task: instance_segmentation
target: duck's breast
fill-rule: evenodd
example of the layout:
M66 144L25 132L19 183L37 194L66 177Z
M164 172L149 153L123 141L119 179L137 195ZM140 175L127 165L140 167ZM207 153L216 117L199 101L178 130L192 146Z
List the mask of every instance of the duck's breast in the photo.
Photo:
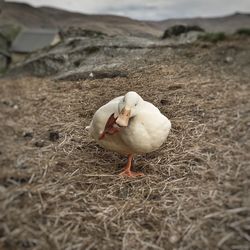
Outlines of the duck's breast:
M144 110L139 113L136 117L132 118L128 128L124 129L124 130L121 136L127 145L132 148L134 152L139 153L145 153L150 152L156 150L163 144L167 137L171 128L171 124L169 120L165 116L161 114L158 109L151 111Z

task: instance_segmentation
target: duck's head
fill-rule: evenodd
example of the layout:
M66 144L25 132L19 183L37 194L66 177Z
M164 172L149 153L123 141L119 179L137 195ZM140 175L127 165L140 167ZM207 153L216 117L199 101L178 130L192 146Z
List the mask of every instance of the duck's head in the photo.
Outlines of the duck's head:
M117 124L122 127L127 127L129 123L130 118L134 117L137 113L141 103L144 100L135 92L131 91L127 93L119 103L118 106L118 111L119 113L117 118L116 121Z

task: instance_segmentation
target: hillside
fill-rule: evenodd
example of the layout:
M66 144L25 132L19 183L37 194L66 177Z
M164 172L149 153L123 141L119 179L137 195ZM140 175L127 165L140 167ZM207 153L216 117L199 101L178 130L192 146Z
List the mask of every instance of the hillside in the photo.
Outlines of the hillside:
M219 32L232 33L241 28L250 28L250 14L245 13L236 13L234 14L222 17L204 18L192 18L174 19L170 19L157 22L148 22L149 24L153 24L157 28L163 30L177 24L196 25L202 28L207 32Z
M90 30L94 30L103 32L110 35L117 34L123 34L146 35L160 35L161 32L150 25L143 22L124 17L108 15L88 15L76 13L73 13L61 10L50 8L34 8L30 5L18 3L1 3L0 7L2 11L0 15L0 24L14 24L32 28L36 27L45 28L57 28L66 29L70 27L79 27Z
M150 21L144 21L134 20L126 17L107 15L89 15L77 13L73 13L48 7L34 8L26 4L16 3L9 3L1 2L0 7L1 11L0 16L0 21L1 25L8 23L19 25L26 27L57 28L81 27L81 28L99 31L109 34L121 34L143 36L161 36L165 29L175 24L185 24L198 25L207 31L212 32L222 31L227 33L231 33L240 28L244 27L249 28L250 26L250 14L242 14L238 13L224 17L204 18L176 19L172 19L154 22Z

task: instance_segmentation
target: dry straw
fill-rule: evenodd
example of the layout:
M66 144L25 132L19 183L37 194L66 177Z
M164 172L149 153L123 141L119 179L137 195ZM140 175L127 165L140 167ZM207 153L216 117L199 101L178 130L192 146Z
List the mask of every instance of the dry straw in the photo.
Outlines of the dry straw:
M0 87L1 148L0 225L1 249L63 249L67 250L80 249L205 249L249 249L250 240L249 189L249 120L249 86L243 74L234 74L234 69L218 64L215 52L205 48L198 53L196 48L192 48L193 58L180 57L178 49L170 64L163 52L161 60L154 65L148 65L130 72L128 78L121 78L71 82L57 82L34 78L2 79ZM134 168L145 173L146 177L127 179L116 176L125 162L125 157L101 149L89 137L84 129L89 123L96 109L112 98L124 93L129 90L137 91L142 97L156 105L172 122L173 128L167 141L159 151L135 157ZM59 139L55 141L48 140L50 131L59 132ZM15 109L10 101L17 105Z

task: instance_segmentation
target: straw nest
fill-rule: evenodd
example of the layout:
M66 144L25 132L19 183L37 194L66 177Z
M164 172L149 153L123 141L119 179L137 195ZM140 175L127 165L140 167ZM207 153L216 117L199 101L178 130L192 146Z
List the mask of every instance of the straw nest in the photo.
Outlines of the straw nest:
M78 81L74 82L55 82L48 79L29 78L5 79L1 80L0 91L1 144L0 155L1 164L0 181L0 249L7 249L188 249L249 249L250 240L249 157L249 91L248 78L233 66L219 64L210 48L204 48L199 51L189 47L188 56L181 56L177 53L171 64L163 54L155 64L147 65L136 70L131 70L127 78L120 78ZM129 90L135 90L145 99L156 105L171 121L173 127L166 143L157 152L135 157L134 169L142 171L147 175L140 178L122 178L116 175L125 163L124 157L100 148L89 137L84 128L88 125L96 109L112 98L127 92Z

